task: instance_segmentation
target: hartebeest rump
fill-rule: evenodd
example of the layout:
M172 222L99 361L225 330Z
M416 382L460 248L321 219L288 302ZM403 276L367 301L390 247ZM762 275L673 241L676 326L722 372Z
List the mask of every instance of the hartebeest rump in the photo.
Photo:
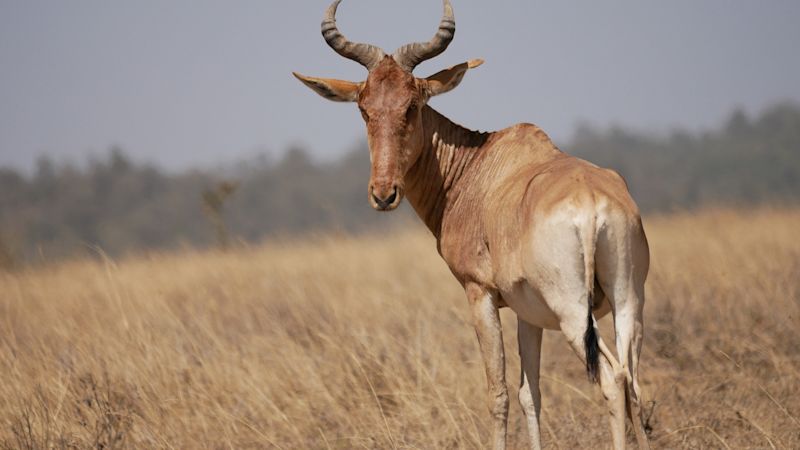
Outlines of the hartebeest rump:
M499 308L508 306L517 314L522 376L519 399L526 418L532 447L540 448L539 416L540 412L539 367L543 329L561 330L586 367L590 378L599 382L608 407L614 448L625 448L625 413L631 418L639 448L650 448L642 421L642 399L637 379L643 329L644 285L649 265L649 251L640 215L623 179L612 170L604 169L561 152L538 126L523 123L495 132L477 132L461 127L426 105L430 97L450 91L459 84L467 70L479 66L482 60L471 60L422 79L411 75L416 65L443 52L454 36L455 23L450 0L444 0L444 14L436 35L429 42L408 44L389 56L376 46L348 41L336 28L335 15L339 0L328 8L321 26L324 39L338 53L365 66L369 72L364 83L294 75L321 96L335 101L356 102L366 123L371 165L368 198L375 210L393 210L405 196L436 238L439 253L465 289L486 370L493 427L493 446L498 449L505 448L509 399L505 379L505 364ZM618 360L597 334L596 319L612 310Z

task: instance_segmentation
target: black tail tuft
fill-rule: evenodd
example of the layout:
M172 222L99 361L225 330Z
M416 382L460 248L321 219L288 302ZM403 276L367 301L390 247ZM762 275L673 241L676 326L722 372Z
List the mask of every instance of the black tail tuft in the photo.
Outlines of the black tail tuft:
M587 327L584 337L584 342L586 357L587 374L590 381L594 383L598 383L599 359L599 350L598 339L594 325L592 312L593 300L591 293L590 292L588 304Z

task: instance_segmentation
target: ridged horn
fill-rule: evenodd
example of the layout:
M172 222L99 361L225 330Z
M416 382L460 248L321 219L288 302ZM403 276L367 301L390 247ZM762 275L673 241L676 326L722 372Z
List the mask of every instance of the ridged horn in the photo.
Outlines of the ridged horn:
M321 24L321 31L324 38L328 45L340 55L344 57L360 63L369 70L373 68L383 59L385 55L384 51L379 48L369 44L351 42L340 33L336 25L335 16L337 8L341 0L335 0L326 11L324 18Z
M436 34L429 42L423 43L414 43L408 44L396 50L392 56L399 65L408 72L412 72L415 67L422 62L438 55L444 51L452 40L455 32L455 20L452 7L450 0L444 0L444 13Z

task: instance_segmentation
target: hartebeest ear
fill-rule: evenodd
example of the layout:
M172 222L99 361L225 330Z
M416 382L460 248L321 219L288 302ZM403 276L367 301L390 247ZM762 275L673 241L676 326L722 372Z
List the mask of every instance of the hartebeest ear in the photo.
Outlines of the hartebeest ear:
M358 96L362 83L356 83L348 81L333 79L309 77L293 72L293 75L306 85L323 97L332 101L347 102L354 102L358 100Z
M473 59L441 71L426 78L427 85L427 89L429 96L435 96L449 91L458 86L467 70L480 66L484 61L481 59Z

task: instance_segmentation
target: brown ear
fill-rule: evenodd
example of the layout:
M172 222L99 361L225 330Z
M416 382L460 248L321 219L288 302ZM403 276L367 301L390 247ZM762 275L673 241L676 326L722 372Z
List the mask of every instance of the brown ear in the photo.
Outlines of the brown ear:
M362 84L348 81L333 79L309 77L293 72L293 75L310 88L325 98L333 101L346 102L353 102L357 101L359 92Z
M458 86L467 70L480 66L484 61L481 59L473 59L441 71L426 78L428 94L432 97L449 91Z

